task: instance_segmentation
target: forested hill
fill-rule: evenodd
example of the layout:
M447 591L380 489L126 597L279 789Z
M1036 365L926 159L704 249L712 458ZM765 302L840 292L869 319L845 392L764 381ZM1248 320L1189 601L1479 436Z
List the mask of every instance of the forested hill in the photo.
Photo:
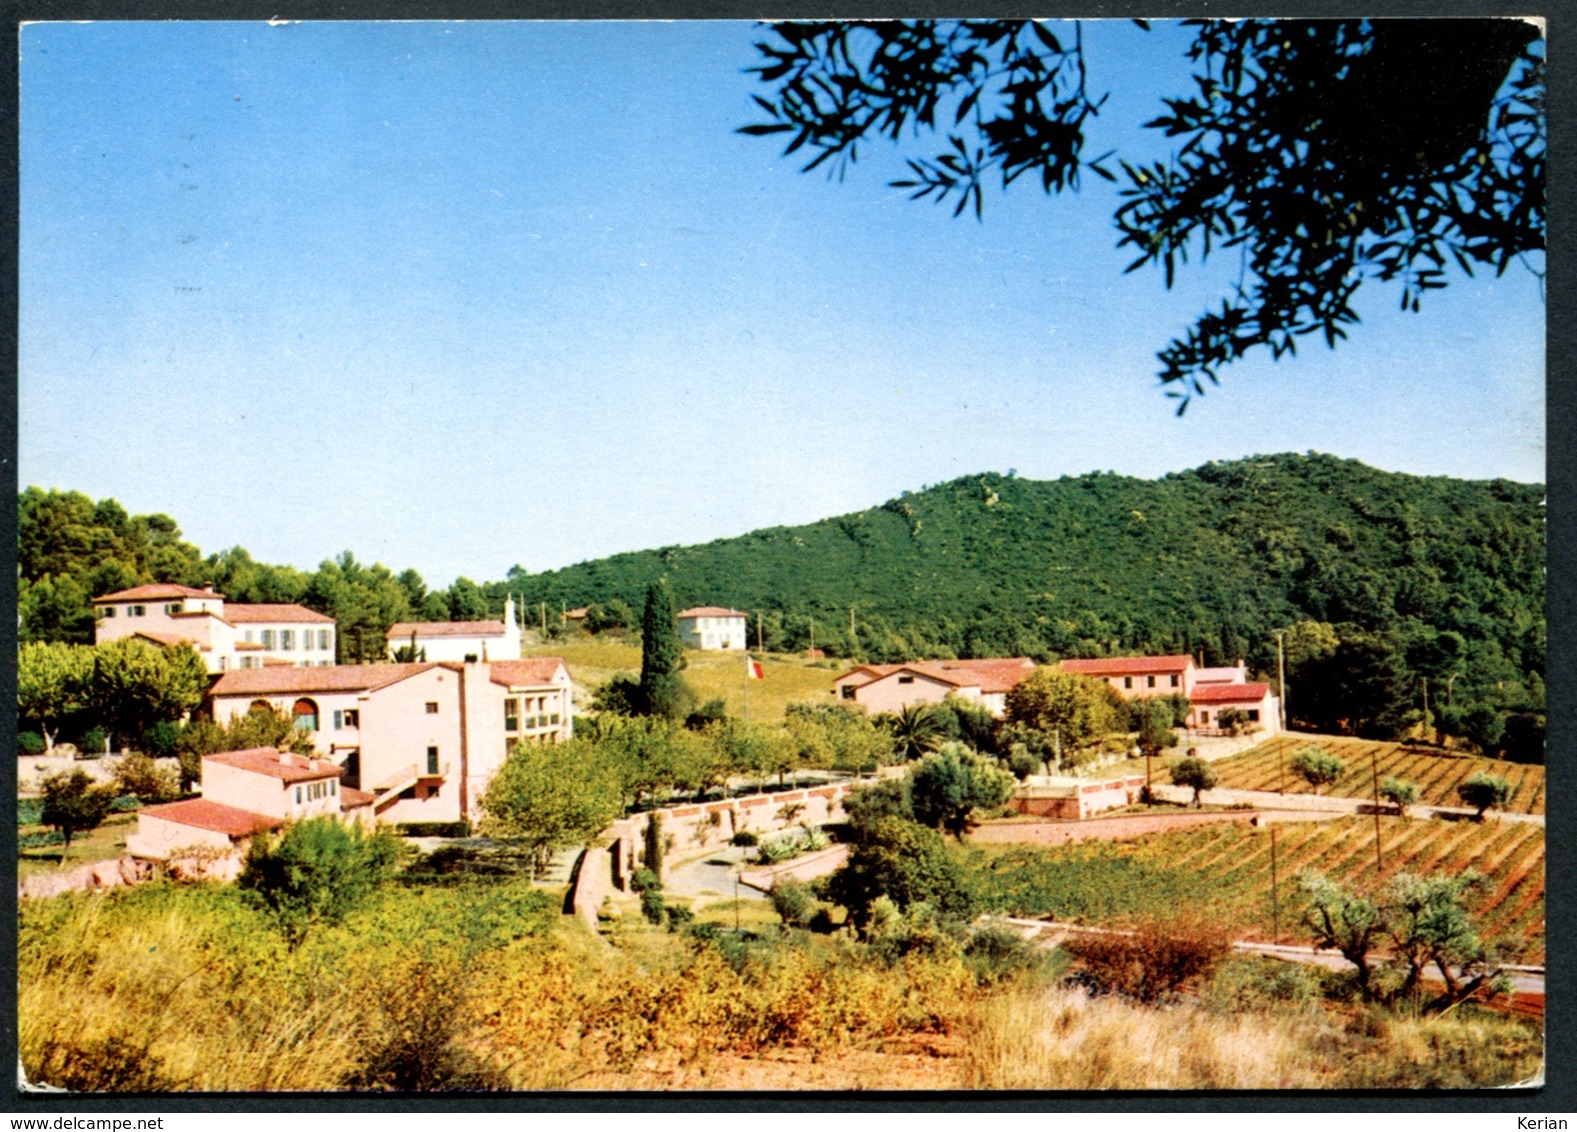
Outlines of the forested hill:
M512 570L505 589L550 610L618 599L638 609L646 584L665 574L681 603L720 604L762 614L766 648L804 648L814 616L817 647L883 659L944 653L1054 656L1139 650L1202 653L1206 662L1247 657L1264 665L1274 654L1273 630L1300 621L1344 623L1381 634L1415 654L1443 630L1460 634L1475 676L1515 681L1544 668L1543 487L1502 481L1472 482L1389 473L1327 455L1288 455L1214 463L1151 481L1102 472L1038 482L994 474L965 477L855 513L796 527L778 527L703 545L629 553L538 575ZM856 642L849 641L849 608L854 608Z
M311 573L254 561L240 546L203 557L167 515L130 516L115 501L29 487L19 498L19 605L22 639L92 641L90 597L147 581L211 584L237 602L297 601L337 618L341 662L380 658L390 622L497 617L511 592L553 630L561 608L595 604L603 621L635 621L649 582L666 575L681 604L729 605L757 615L767 650L801 650L813 642L833 656L885 660L957 654L1053 657L1139 651L1192 653L1207 663L1245 659L1261 673L1275 670L1274 630L1287 628L1287 670L1326 658L1337 675L1357 670L1393 704L1413 703L1422 679L1503 711L1542 711L1544 654L1544 518L1541 485L1410 477L1323 455L1281 455L1217 463L1150 481L1099 472L1045 483L992 474L965 477L852 514L797 527L772 528L704 545L628 553L538 575L512 568L507 579L482 585L462 577L445 591L429 591L417 571L358 563L349 551ZM1331 678L1333 713L1355 693Z

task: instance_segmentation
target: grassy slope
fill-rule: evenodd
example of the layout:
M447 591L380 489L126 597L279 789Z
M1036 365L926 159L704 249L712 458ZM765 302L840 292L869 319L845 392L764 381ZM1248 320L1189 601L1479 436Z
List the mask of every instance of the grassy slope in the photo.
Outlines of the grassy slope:
M50 874L95 862L120 858L124 854L127 836L135 831L137 823L136 813L111 814L96 830L74 836L62 866L62 846L51 845L33 849L19 850L17 869L19 880L41 874ZM47 826L18 826L18 837L47 831Z
M832 662L816 662L799 656L750 653L762 666L763 678L748 685L751 722L780 722L790 702L831 702L833 680L843 669ZM553 655L563 657L576 684L589 694L619 673L637 675L640 667L640 645L605 635L598 637L577 637L524 648L527 656ZM744 659L741 653L687 650L683 676L701 704L721 696L730 715L743 717L745 696ZM584 710L590 699L580 700Z

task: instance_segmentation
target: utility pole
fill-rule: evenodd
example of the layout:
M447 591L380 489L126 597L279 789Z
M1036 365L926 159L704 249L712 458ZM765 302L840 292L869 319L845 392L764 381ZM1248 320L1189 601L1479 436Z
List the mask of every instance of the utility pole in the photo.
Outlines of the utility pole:
M1378 795L1377 751L1371 751L1371 762L1373 789L1373 805L1376 843L1376 884L1379 882L1383 866L1381 846L1381 834L1380 809Z
M1284 670L1284 655L1283 638L1286 630L1275 630L1278 646L1278 718L1279 726L1282 731L1286 731L1286 707L1287 693Z
M758 636L757 651L763 651L762 620L762 615L758 608L757 621L757 630Z
M813 653L815 651L814 640L814 619L813 616L809 618L809 651Z
M1277 849L1277 825L1273 822L1270 828L1271 842L1272 886L1273 912L1273 944L1279 944L1279 903Z
M546 639L545 601L541 601L539 605L540 622L542 635L544 640Z
M1421 681L1423 704L1423 714L1422 725L1424 732L1425 739L1427 740L1429 725L1429 718L1427 677L1421 677Z

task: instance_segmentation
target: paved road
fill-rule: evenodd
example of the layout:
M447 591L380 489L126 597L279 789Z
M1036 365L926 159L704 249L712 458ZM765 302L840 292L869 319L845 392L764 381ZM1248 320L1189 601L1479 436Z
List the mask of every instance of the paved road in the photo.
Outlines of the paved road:
M697 907L706 902L734 899L736 894L741 899L767 899L766 895L743 884L735 885L738 868L753 851L734 846L722 846L696 859L671 866L664 887L664 892L692 897Z

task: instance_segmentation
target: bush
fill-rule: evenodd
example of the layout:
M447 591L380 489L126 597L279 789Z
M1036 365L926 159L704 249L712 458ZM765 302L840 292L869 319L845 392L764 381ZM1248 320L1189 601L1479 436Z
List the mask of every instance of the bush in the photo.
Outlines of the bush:
M174 767L160 767L148 754L134 753L122 757L114 767L115 786L123 794L133 795L147 802L160 802L178 797L180 792L178 775Z
M759 841L757 834L746 830L742 830L733 834L731 840L731 844L737 847L756 847Z
M1420 790L1415 784L1392 776L1388 776L1380 780L1378 787L1379 795L1396 806L1398 816L1404 816L1408 806L1417 803L1420 797Z
M369 835L332 817L320 817L290 825L278 840L262 833L254 838L238 883L249 902L272 913L290 948L296 947L315 923L337 923L394 874L402 851L398 838L388 830Z
M106 817L115 798L115 790L110 787L96 785L86 771L79 769L47 776L42 780L43 804L40 814L40 822L62 833L62 844L67 848L72 837L77 833L90 831L98 826Z
M41 755L45 749L45 744L42 736L35 732L25 731L17 734L17 746L19 754L29 756Z
M804 922L814 903L810 890L804 883L780 876L775 880L769 896L774 909L785 926L796 926Z
M105 752L108 735L104 728L96 726L81 734L78 746L81 757L88 758L98 758Z
M36 798L22 798L17 801L17 826L40 824L44 804L42 799Z
M863 840L854 847L847 862L827 881L828 897L848 910L850 922L863 932L870 920L875 901L884 896L901 910L924 901L947 917L967 917L971 903L961 868L936 831L909 821L890 817L877 820L863 832Z
M640 904L643 917L653 924L660 924L664 921L665 906L661 891L654 889L645 889L640 892Z
M176 755L182 730L178 724L168 721L161 721L154 724L144 732L141 741L141 746L144 753L154 757L172 757Z
M694 914L690 908L679 905L667 905L664 910L666 918L668 931L672 933L687 929L694 920Z
M1231 951L1231 938L1222 926L1189 917L1166 920L1152 918L1141 922L1131 933L1102 933L1077 937L1065 945L1081 963L1087 980L1099 991L1119 994L1150 1005L1174 993L1190 980L1207 978Z
M632 890L638 893L661 891L661 880L655 872L647 868L637 868L631 876L629 886Z

